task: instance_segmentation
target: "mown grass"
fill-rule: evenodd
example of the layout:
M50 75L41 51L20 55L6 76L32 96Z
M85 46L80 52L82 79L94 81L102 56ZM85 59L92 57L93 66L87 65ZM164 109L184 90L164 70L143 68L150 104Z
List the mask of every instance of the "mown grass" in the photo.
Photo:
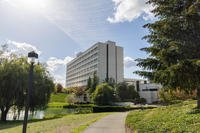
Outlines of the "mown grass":
M126 119L126 124L133 132L144 133L148 132L149 133L177 133L189 132L192 133L200 132L200 111L196 109L195 110L196 105L196 101L192 100L190 101L185 101L177 104L164 107L157 108L149 110L142 110L134 111L129 113Z
M93 122L109 114L110 113L90 113L92 114L87 114L67 115L60 118L51 119L35 121L30 121L28 125L27 132L30 133L78 133L82 131ZM22 123L21 121L19 122L14 122L0 123L0 133L21 133L22 131Z
M55 102L62 103L66 103L66 98L68 95L69 94L61 93L57 93L55 94L51 94L50 103Z

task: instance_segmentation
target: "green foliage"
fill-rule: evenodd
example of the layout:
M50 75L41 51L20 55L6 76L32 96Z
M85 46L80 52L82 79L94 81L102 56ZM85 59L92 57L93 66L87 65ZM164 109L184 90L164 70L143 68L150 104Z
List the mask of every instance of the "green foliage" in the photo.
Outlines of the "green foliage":
M94 72L93 77L91 83L90 87L91 86L89 89L89 93L92 94L95 90L97 86L99 83L99 79L96 73L97 72ZM88 86L89 86L89 85L88 84Z
M59 93L63 92L63 87L59 82L56 86L56 92Z
M169 133L167 132L172 133L195 132L195 133L200 131L199 129L200 123L200 113L195 109L193 108L196 106L195 101L186 101L181 103L169 106L156 108L151 110L140 110L129 113L126 119L126 126L133 130L131 131L145 133L143 132L154 133L160 133L164 132Z
M16 106L18 110L22 110L24 106L28 85L29 65L26 58L20 57L22 58L18 58L14 55L12 55L8 58L6 58L0 57L1 62L0 63L0 92L0 99L1 119L2 121L6 121L6 116L9 110L12 106ZM43 65L35 65L33 78L34 80L33 87L32 96L30 104L30 109L32 110L44 108L47 104L50 98L50 95L53 90L54 86L54 84L48 73L46 69Z
M92 98L95 104L100 105L108 105L112 103L114 99L114 89L106 83L104 83L99 85L98 85L94 93Z
M94 113L101 112L123 112L131 110L131 108L130 107L118 106L95 106L93 107L93 111Z
M65 99L67 103L72 104L76 103L77 101L76 96L74 94L70 94L65 98L67 99Z
M123 106L93 106L93 113L104 112L123 112L127 111L136 110L143 109L141 110L150 109L156 108L152 106L144 106L146 107L140 106L141 107L137 106L139 107L135 106L137 107Z
M116 83L114 78L106 78L104 82L107 83L109 83L107 84L114 88L116 87Z
M132 85L128 85L127 83L123 82L121 83L120 83L117 85L116 92L119 97L121 101L134 100L138 99L139 97L139 95L137 91L136 91L134 86Z
M33 111L37 109L44 109L47 105L50 100L51 93L52 93L54 88L54 84L52 79L46 69L46 68L41 65L35 65L34 69L34 73L33 80L34 81L33 86L32 98L30 106L30 110Z
M173 103L175 102L173 101L179 100L183 100L194 99L196 96L196 92L192 91L194 92L190 92L190 93L185 91L181 89L175 89L177 90L172 89L174 90L170 89L166 90L167 89L161 89L159 92L159 97L161 101L161 102L166 103L170 103L168 104Z
M199 66L200 58L200 46L200 17L199 13L200 1L198 0L188 0L190 1L182 0L149 0L148 3L155 6L153 12L159 19L153 23L147 24L144 27L149 29L150 34L144 37L151 45L151 46L141 49L150 55L145 59L137 59L139 66L146 70L142 71L135 72L142 76L146 77L155 82L160 83L166 88L181 88L185 90L190 90L197 89L199 102L198 103L198 107L200 107L200 74L200 64Z
M92 89L92 80L90 76L87 82L87 88L85 89L90 90L91 87Z

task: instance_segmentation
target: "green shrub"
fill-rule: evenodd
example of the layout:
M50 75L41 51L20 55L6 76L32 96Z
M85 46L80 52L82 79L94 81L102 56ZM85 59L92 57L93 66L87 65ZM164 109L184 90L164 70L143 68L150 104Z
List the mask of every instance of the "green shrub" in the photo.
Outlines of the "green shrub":
M94 106L91 104L71 104L63 106L63 108L92 108Z
M170 103L170 104L174 103L174 101L180 100L195 99L196 95L196 92L195 91L189 92L187 92L183 90L177 89L173 90L167 89L169 90L165 89L167 90L164 89L161 89L159 92L159 97L161 101L161 102L166 103Z
M94 106L93 109L93 113L102 112L123 112L131 110L131 108L130 107L116 106Z
M139 95L137 91L135 90L135 86L131 85L129 85L125 82L121 82L123 83L119 83L117 86L116 91L117 95L120 99L122 101L132 101L138 99L139 99Z
M96 88L96 89L93 94L92 98L95 104L100 105L110 105L114 100L114 89L106 83L105 83L98 85Z
M65 99L67 103L72 104L76 103L77 101L75 94L69 94Z
M150 109L157 108L152 106L144 107L137 107L123 106L94 106L93 109L93 113L104 112L123 112L133 110L141 110Z

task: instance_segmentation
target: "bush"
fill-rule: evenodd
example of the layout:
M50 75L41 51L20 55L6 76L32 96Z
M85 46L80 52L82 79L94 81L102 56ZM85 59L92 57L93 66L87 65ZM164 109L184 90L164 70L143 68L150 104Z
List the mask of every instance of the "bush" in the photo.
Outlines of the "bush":
M133 110L141 110L139 109L143 110L147 109L151 109L156 108L152 106L144 107L137 107L123 106L94 106L93 109L93 113L106 112L123 112Z
M174 103L173 101L181 100L194 99L196 97L196 93L195 91L191 92L187 92L183 90L178 89L172 90L167 90L161 89L159 92L159 97L161 102L166 103Z
M92 108L94 106L90 104L71 104L63 106L63 108Z
M130 107L116 106L94 106L93 109L93 113L104 112L123 112L127 111L131 109Z
M74 94L70 94L65 98L67 99L65 99L67 103L72 104L76 103L77 102L76 98Z
M139 98L139 94L138 93L135 89L135 86L131 85L126 84L128 83L123 82L121 84L120 82L117 86L116 92L121 101L129 101L127 100L131 101Z
M95 91L92 96L92 98L95 104L100 105L110 105L114 100L114 89L106 83L102 83L104 84L101 84L97 86Z

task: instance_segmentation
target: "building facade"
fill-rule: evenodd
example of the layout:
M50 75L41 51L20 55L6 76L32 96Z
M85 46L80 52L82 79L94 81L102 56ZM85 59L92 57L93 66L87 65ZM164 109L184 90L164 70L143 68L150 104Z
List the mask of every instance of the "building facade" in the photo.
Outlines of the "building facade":
M146 101L148 104L153 103L159 101L158 93L159 91L162 87L160 84L152 83L151 83L146 80L130 79L124 79L125 82L130 85L134 85L135 86L135 90L139 93L140 98L142 98L146 99Z
M102 82L107 78L113 78L117 83L122 82L124 77L123 52L123 48L118 46L116 46L116 43L111 41L104 42L106 43L99 42L94 45L88 49L84 52L80 52L75 59L74 59L67 64L67 70L66 87L76 87L85 86L87 85L87 81L90 77L92 78L95 72L98 77L100 82Z

